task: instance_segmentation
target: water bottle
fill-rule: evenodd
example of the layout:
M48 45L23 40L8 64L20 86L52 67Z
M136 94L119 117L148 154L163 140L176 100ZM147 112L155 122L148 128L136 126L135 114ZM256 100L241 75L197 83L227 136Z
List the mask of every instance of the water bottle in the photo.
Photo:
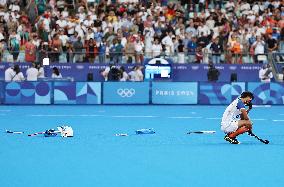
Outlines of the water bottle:
M136 134L154 134L155 132L153 128L148 128L146 129L142 129L136 130Z

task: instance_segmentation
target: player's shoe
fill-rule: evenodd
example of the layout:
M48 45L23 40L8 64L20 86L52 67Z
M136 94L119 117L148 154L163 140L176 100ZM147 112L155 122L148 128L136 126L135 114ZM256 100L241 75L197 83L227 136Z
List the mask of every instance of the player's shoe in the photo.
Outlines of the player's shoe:
M235 138L230 138L227 134L224 138L225 140L232 144L240 144L240 142Z

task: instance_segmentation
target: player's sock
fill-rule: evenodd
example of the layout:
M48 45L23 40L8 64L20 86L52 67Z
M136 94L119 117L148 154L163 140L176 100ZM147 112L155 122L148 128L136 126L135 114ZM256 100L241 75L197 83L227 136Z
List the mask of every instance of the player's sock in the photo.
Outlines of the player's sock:
M249 131L249 130L251 130L246 127L244 126L238 129L234 132L229 134L228 136L231 138L235 138L239 135Z

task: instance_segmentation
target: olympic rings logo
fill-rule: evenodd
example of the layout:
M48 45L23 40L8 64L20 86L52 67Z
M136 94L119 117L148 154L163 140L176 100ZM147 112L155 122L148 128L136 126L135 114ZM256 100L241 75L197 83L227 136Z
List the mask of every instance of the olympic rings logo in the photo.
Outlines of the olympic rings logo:
M122 89L124 88L120 88L118 89L117 90L117 94L120 96L124 98L125 97L133 97L131 96L135 95L135 89L131 88L131 89L126 88Z

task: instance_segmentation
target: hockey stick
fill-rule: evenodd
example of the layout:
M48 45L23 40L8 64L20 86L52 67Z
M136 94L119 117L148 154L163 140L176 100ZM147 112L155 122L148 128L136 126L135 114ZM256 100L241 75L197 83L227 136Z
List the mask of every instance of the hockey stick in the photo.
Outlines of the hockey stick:
M47 132L45 131L43 132L39 132L27 135L30 136L36 136L41 134L45 134ZM55 133L53 134L62 133L59 131L54 131L49 133L52 133L50 134Z
M31 134L28 134L28 136L35 136L40 134L44 134L45 132L46 131L42 132L39 132Z
M6 130L6 133L17 134L23 134L25 132L19 131L14 131Z
M264 140L260 138L256 135L250 131L249 130L248 135L249 135L256 138L257 139L261 142L265 144L269 144L269 140Z
M193 134L191 133L200 134L213 134L217 131L189 131L191 132L187 132L187 134Z

